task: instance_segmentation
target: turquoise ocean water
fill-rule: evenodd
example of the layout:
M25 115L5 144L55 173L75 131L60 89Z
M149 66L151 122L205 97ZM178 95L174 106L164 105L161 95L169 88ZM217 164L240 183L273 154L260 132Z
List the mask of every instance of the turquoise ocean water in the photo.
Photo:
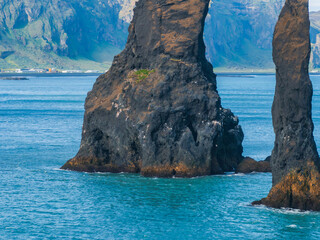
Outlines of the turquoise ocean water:
M268 209L264 207L251 207L249 203L266 196L271 186L271 174L229 174L189 179L168 179L144 178L134 174L91 174L62 171L58 168L76 154L79 147L83 116L83 106L87 91L91 89L96 77L31 77L29 81L0 81L0 239L186 239L320 239L320 213ZM258 76L218 76L218 87L224 107L231 108L233 112L239 116L245 134L244 155L262 160L271 154L274 138L270 110L273 98L275 82L274 76L262 75ZM316 143L320 146L320 76L312 76L315 91L314 102L314 113Z

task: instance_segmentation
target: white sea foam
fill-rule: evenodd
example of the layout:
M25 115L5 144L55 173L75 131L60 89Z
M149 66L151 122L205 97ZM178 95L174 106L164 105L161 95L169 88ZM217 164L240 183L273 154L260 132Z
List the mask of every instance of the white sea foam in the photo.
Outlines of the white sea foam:
M284 208L279 209L268 207L262 204L260 205L254 205L255 208L258 208L270 211L275 213L289 215L320 215L320 213L312 211L303 211L298 209Z
M238 206L241 207L251 207L252 206L251 203L247 202L241 202L243 203L239 203Z
M223 175L218 175L216 176L230 177L242 177L247 175L243 173L227 173Z
M69 170L65 170L60 168L54 168L51 170L56 171L67 171Z
M291 228L298 228L298 226L294 224L290 225L286 226L286 227Z
M311 211L305 211L297 209L285 208L278 209L268 208L269 209L274 212L283 214L288 215L319 215L320 213L315 212Z

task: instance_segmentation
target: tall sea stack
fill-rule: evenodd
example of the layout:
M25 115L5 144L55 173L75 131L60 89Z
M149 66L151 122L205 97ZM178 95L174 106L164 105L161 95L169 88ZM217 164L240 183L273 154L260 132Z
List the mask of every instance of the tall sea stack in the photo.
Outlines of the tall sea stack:
M273 187L267 198L253 204L261 203L268 206L278 208L284 207L305 210L320 210L320 175L318 170L319 162L319 158L313 135L314 126L312 120L312 100L313 90L308 71L310 56L310 36L309 31L310 27L308 3L308 0L287 0L283 8L274 32L273 47L273 57L276 67L276 89L272 111L274 130L276 135L275 144L272 154L271 160L273 180Z
M84 122L80 149L76 157L68 161L62 168L72 170L94 172L131 172L140 173L145 176L173 177L189 177L222 173L233 170L242 159L242 149L243 133L236 117L230 111L221 107L221 101L216 89L216 78L211 65L205 58L205 46L203 40L204 25L210 0L140 0L135 7L133 20L129 28L129 37L124 51L114 58L112 66L108 72L98 78L92 90L88 95L86 101Z

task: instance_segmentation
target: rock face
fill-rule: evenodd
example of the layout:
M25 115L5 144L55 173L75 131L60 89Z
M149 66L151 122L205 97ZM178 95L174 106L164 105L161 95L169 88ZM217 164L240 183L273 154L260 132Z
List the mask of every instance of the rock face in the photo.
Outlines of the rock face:
M274 129L276 135L275 146L272 155L273 185L275 185L286 175L293 169L305 166L307 161L314 161L318 162L318 154L313 135L314 126L312 120L312 113L311 106L313 91L312 84L309 77L308 69L310 57L310 36L309 31L310 25L308 7L308 0L287 0L275 29L273 44L273 56L276 67L276 76L277 80L274 101L272 111Z
M276 89L272 112L274 129L276 135L275 146L271 158L271 162L273 178L273 187L268 197L257 203L261 203L273 207L281 207L298 208L304 210L319 210L319 177L320 175L318 170L319 162L319 158L313 135L314 126L312 121L311 112L311 104L313 92L308 70L310 55L310 39L309 30L310 24L308 6L308 0L287 0L278 20L275 30L273 44L273 56L276 67Z
M208 17L205 32L205 42L209 51L207 53L208 58L215 68L221 67L231 69L272 69L274 65L272 61L272 34L278 17L285 0L267 0L263 1L249 0L212 0L209 12L210 17Z
M319 11L317 12L311 12L310 15L311 26L310 31L312 49L311 52L311 59L310 63L312 64L311 67L315 69L319 69L320 67L320 13Z
M320 175L318 169L313 162L309 162L302 168L293 170L283 178L281 182L272 188L267 198L255 202L252 204L257 205L262 204L270 207L277 208L291 208L303 210L307 210L320 211Z
M109 64L103 64L101 62L110 61L114 55L120 52L123 47L126 40L128 24L119 18L119 12L122 7L118 0L45 0L40 1L36 0L1 0L0 9L0 51L13 52L9 57L4 59L0 58L0 64L1 68L40 68L77 69L84 68L105 70Z
M212 65L205 59L205 46L203 40L203 33L205 18L208 11L209 0L140 0L134 11L134 17L129 29L128 41L124 51L116 57L110 70L98 78L92 90L88 95L85 106L86 110L85 114L81 146L78 154L64 165L62 169L67 169L79 171L124 172L139 172L145 176L173 177L171 176L189 177L222 173L234 169L242 158L242 147L243 133L236 117L228 110L222 108L220 98L216 90L216 77L212 70Z
M133 10L136 0L6 0L1 0L0 9L0 65L2 69L25 68L87 69L103 71L109 67L114 55L124 48L128 34L127 29L133 14ZM266 0L262 1L252 0L212 0L208 15L206 19L205 40L208 49L207 56L215 68L229 69L247 71L253 69L272 69L273 65L271 56L272 48L272 33L281 9L286 0ZM320 34L320 13L311 12L311 32L313 47L313 55L312 62L314 68L320 68L320 47L316 40L316 36Z
M267 159L264 161L257 161L249 157L247 157L243 159L237 167L236 169L236 173L244 173L246 174L256 172L262 172L266 173L267 172L271 172L271 168L270 161L267 160Z

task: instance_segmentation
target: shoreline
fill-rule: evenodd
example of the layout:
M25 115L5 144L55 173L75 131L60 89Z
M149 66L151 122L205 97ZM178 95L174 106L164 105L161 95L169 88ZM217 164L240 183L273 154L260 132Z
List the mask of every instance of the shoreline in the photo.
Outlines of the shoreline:
M97 77L105 73L0 73L0 78L7 77L59 77L63 76L68 77L75 77L80 76L78 77L89 76L97 76ZM256 76L269 75L275 75L275 73L269 72L213 72L219 77L226 77L235 76L242 77L251 76L258 75ZM320 75L320 71L319 73L309 73L309 75Z
M85 76L99 76L104 73L0 73L0 78L5 77L59 77L64 76L68 77Z

